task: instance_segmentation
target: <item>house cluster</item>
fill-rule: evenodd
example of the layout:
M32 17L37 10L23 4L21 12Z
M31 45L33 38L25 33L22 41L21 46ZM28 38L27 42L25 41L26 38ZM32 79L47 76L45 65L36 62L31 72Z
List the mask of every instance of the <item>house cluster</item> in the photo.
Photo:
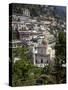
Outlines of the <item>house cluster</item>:
M30 13L28 9L24 9L23 12L23 14L22 15L16 14L17 15L12 15L12 22L10 22L12 25L12 32L17 31L19 35L19 39L16 39L12 40L12 48L22 47L23 45L27 45L32 49L33 59L33 64L39 67L44 67L45 65L52 64L54 63L55 53L54 47L55 45L55 40L56 40L54 35L50 33L50 26L56 26L57 23L56 22L54 18L43 16L40 15L39 17L32 17L31 18ZM16 56L15 61L19 59L17 58ZM64 27L64 23L63 26L61 27Z

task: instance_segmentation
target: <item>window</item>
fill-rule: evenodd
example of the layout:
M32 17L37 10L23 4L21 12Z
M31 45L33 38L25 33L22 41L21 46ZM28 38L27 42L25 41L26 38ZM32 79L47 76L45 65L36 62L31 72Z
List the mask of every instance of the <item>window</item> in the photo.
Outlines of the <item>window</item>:
M47 63L48 65L48 61L47 59Z
M41 59L41 63L43 63L43 59Z
M36 63L38 63L37 60L36 58Z

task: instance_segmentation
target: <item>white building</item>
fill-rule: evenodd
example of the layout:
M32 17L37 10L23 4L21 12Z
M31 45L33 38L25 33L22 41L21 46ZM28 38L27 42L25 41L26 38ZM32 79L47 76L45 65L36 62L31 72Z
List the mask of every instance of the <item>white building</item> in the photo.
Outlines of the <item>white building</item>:
M28 9L24 9L26 10L23 10L23 15L26 16L30 16L30 11Z
M38 67L44 67L45 65L52 64L54 63L55 51L56 50L54 50L50 47L48 45L47 41L43 41L42 44L37 45L39 44L34 45L33 50L33 57L34 65L36 65Z

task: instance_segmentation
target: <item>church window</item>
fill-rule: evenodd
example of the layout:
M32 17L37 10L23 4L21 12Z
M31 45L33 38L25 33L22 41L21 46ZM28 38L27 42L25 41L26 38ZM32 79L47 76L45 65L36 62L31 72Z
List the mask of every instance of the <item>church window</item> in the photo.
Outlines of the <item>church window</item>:
M41 63L43 63L43 59L41 59Z
M38 63L37 60L36 58L36 63Z

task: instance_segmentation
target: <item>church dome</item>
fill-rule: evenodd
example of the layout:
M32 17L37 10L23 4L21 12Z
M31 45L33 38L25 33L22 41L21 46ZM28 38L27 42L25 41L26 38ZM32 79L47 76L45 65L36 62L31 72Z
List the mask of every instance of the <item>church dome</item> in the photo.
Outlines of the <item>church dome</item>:
M48 45L48 43L47 39L43 39L42 42L43 45Z

